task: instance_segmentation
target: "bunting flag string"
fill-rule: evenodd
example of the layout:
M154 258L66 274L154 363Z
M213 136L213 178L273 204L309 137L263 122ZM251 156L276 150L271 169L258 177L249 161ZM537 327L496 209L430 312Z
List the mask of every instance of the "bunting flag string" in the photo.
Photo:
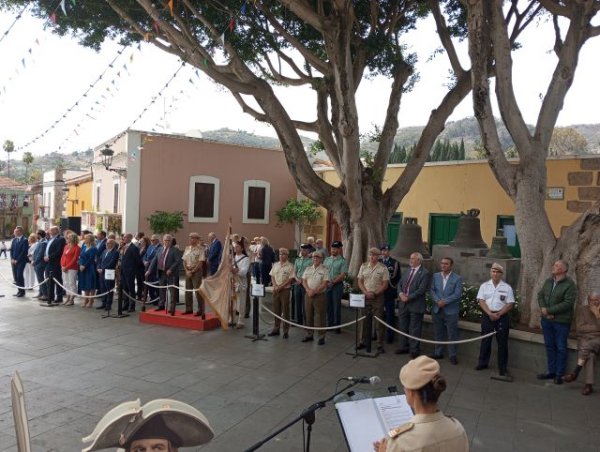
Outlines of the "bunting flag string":
M68 116L73 110L79 106L80 102L88 97L89 93L97 86L104 77L107 72L114 68L114 64L123 53L128 46L123 46L118 50L117 54L97 78L92 82L84 93L60 116L49 126L42 132L23 145L19 146L16 150L21 150L25 149L47 135L52 130Z
M22 71L32 66L36 62L35 55L40 45L40 38L36 37L25 52L24 56L20 56L17 60L17 64L13 72L9 75L8 79L4 80L1 85L0 92L0 101L3 101L6 94L11 83L17 80Z
M0 37L0 43L3 41L10 32L17 22L21 19L23 14L28 7L30 6L30 3L27 3L17 14L14 20L5 32L4 31Z

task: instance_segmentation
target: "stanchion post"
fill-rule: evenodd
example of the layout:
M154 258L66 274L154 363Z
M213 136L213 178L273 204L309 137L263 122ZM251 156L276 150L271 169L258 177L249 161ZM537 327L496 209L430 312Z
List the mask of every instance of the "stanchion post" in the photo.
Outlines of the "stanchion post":
M128 317L129 315L123 313L123 291L122 280L118 287L117 298L117 315L110 317L117 318L121 318Z
M267 340L264 334L261 334L259 330L259 296L252 290L253 294L252 303L252 311L253 309L252 318L252 335L246 335L245 337L250 339L254 342L260 340L266 341ZM264 296L264 286L262 286L262 296Z
M365 328L365 334L362 336L366 337L366 341L365 345L367 353L371 353L372 349L372 332L373 314L371 309L367 309L366 317L364 321L363 328Z

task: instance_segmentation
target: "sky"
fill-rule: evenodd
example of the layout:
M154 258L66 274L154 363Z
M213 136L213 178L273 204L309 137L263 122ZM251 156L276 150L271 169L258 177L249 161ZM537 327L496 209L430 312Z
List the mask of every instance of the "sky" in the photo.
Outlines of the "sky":
M25 150L37 155L55 151L67 153L95 147L128 128L169 133L184 133L191 130L211 130L225 127L275 137L273 129L244 114L229 92L189 65L182 67L178 59L146 43L124 49L115 42L106 42L99 52L80 46L74 38L52 35L46 23L25 13L4 36L17 15L0 11L0 143L11 139L19 151L10 157L20 159ZM445 94L449 68L445 55L429 58L439 46L437 37L428 32L430 24L426 22L407 38L409 49L421 55L416 66L421 78L413 90L404 95L399 119L401 127L425 124L429 115ZM551 49L553 42L546 23L525 32L523 48L514 54L514 74L516 95L526 121L534 124L541 102L541 96L550 78L555 59ZM583 47L576 77L558 121L558 125L600 123L600 89L597 82L600 50L600 37ZM381 78L363 81L357 94L361 131L366 132L383 123L391 81ZM306 89L277 88L294 119L314 120L314 95ZM450 121L473 115L470 95L456 109ZM463 65L468 68L466 42L457 44Z

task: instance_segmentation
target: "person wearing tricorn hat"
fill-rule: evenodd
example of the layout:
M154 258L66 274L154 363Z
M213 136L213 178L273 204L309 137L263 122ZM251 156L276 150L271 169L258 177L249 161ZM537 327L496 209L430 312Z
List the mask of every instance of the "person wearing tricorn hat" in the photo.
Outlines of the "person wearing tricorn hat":
M123 449L127 452L148 452L153 451L176 452L182 447L192 447L206 444L212 440L214 433L207 419L202 413L186 403L169 399L156 399L141 407L139 399L131 402L126 402L110 410L99 422L91 434L81 440L86 443L92 443L81 452L91 452L101 450L119 448Z
M438 406L438 399L447 386L445 379L440 373L440 367L437 361L426 356L421 356L410 361L402 367L399 377L404 389L407 403L414 410L414 415L409 422L393 429L388 434L389 438L385 438L372 444L375 452L430 451L443 452L460 452L469 450L469 441L463 426L457 419L444 415Z
M508 343L510 322L509 311L514 307L515 299L511 286L502 280L504 268L497 263L493 263L490 270L491 279L480 286L477 296L478 303L482 311L481 328L481 334L486 335L496 330L498 368L499 375L503 380L513 381L507 371L508 355ZM479 371L488 367L491 353L492 339L491 336L481 340L478 363L475 369Z

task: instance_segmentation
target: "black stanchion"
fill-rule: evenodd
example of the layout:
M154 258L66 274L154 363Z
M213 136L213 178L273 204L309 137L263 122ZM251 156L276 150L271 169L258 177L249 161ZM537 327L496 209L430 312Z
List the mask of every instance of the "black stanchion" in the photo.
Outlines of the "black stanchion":
M371 344L372 338L372 329L373 315L372 310L369 309L366 313L366 317L363 321L363 328L365 328L365 334L362 336L366 336L367 340L366 344L362 344L365 346L365 350L359 350L359 343L361 343L361 338L359 338L358 315L359 310L357 307L356 312L355 335L355 347L354 352L348 352L345 354L351 355L355 358L359 356L363 357L374 358L380 354L377 352L371 352L372 348Z
M252 298L252 307L253 311L252 316L252 335L246 335L245 337L250 339L254 342L260 340L267 341L265 335L259 332L259 299L257 295Z
M327 402L331 401L338 395L346 391L357 384L359 382L352 382L325 400L317 402L306 409L297 417L264 439L253 445L243 452L251 452L256 450L269 441L298 422L304 420L307 425L307 429L306 444L303 448L306 452L310 452L310 446L312 427L316 419L316 411L326 406Z
M127 317L130 315L123 313L123 288L122 284L119 284L118 288L117 297L117 314L115 315L109 315L109 317L114 318L122 318Z
M51 307L59 305L57 304L52 302L50 298L50 294L52 294L54 299L56 296L56 284L54 281L53 272L49 270L48 275L47 287L48 297L47 295L48 301L44 303L39 303L40 306L45 307Z

